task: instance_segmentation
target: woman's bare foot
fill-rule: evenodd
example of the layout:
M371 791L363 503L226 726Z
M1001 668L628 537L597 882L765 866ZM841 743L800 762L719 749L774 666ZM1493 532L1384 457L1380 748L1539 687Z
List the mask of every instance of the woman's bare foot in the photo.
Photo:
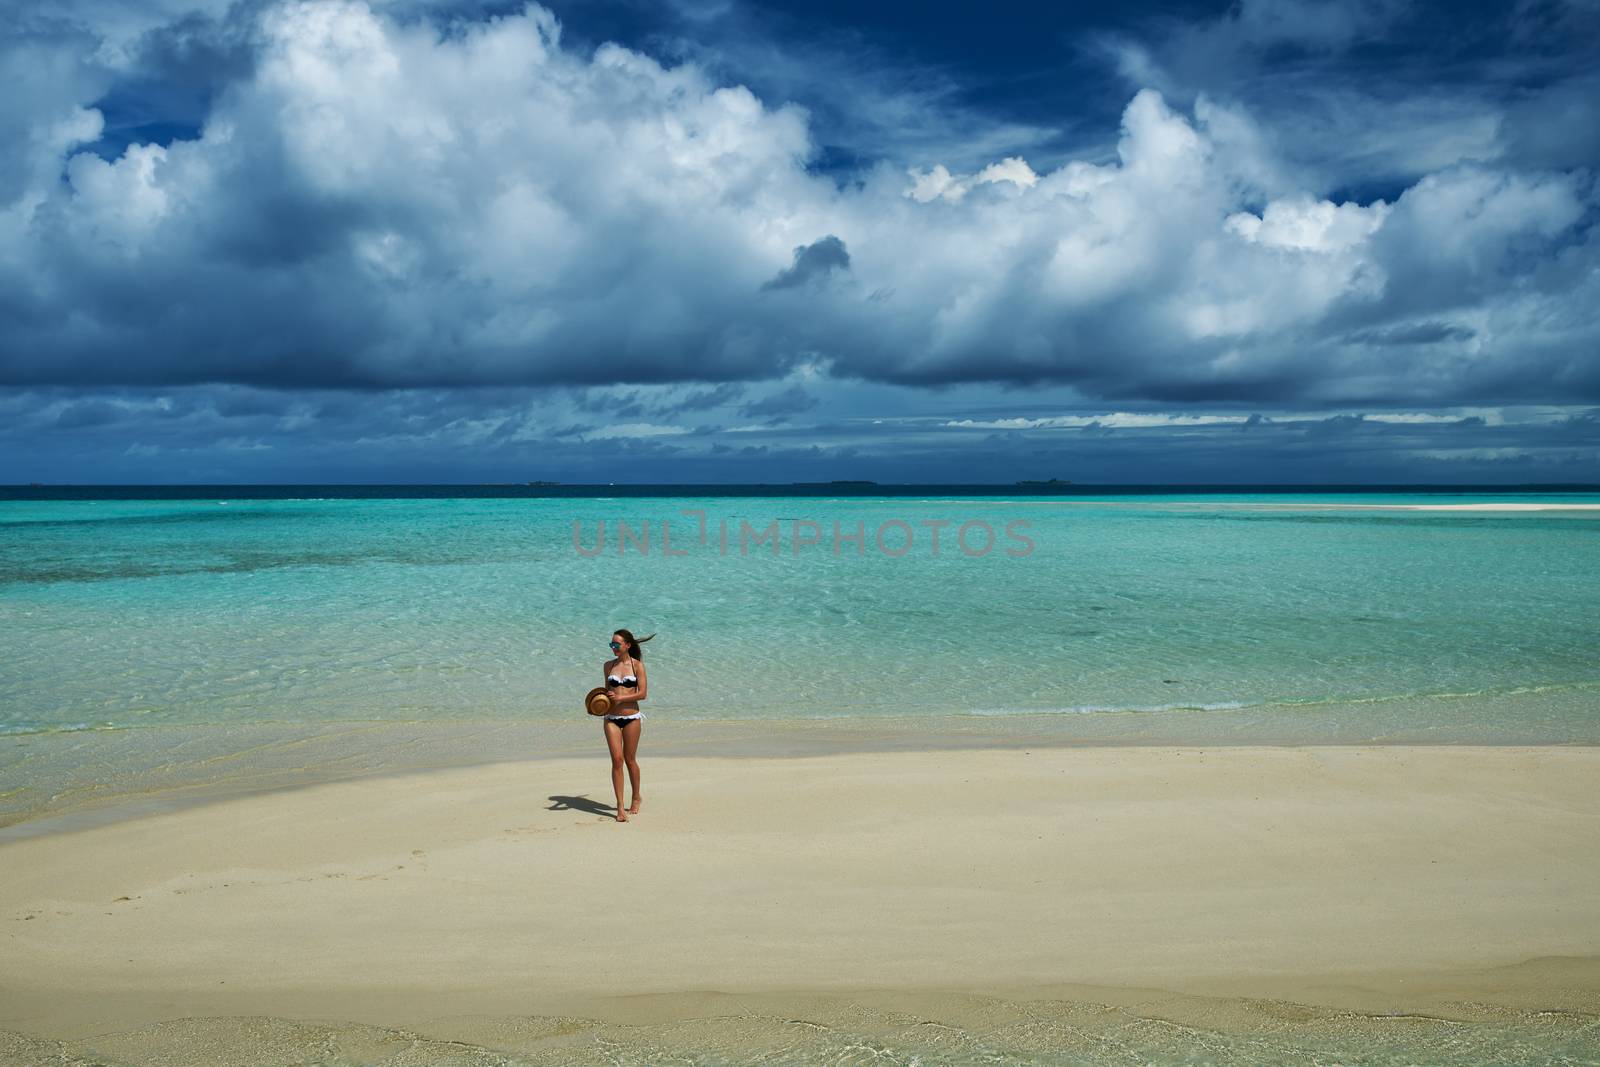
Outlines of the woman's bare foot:
M629 808L627 809L629 813L638 813L640 809L640 805L641 801L639 797L635 796Z
M623 808L619 806L617 809L616 821L621 822L625 822L629 820Z

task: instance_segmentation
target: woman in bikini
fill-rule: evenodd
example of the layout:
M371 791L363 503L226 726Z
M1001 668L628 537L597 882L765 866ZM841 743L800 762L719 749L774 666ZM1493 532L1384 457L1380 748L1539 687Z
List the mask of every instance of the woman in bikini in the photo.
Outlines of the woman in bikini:
M644 717L637 704L647 696L647 677L639 645L653 638L654 634L636 640L628 629L620 629L612 635L610 647L616 657L605 662L606 689L613 701L613 711L603 717L603 729L612 760L612 778L617 804L616 821L627 822L629 813L638 813L640 809L640 772L635 756ZM625 811L623 805L623 770L625 764L630 780L633 796L631 804Z

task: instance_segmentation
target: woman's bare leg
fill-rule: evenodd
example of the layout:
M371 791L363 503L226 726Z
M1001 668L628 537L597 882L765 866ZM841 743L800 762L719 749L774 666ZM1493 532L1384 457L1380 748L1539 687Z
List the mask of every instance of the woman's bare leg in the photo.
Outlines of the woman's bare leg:
M638 813L640 809L640 770L635 758L638 744L642 730L642 720L634 719L625 723L622 731L624 748L624 758L630 779L633 799L628 811L632 813ZM619 805L621 794L621 787L619 783L618 788Z
M616 821L623 822L628 821L623 804L623 778L624 758L622 730L620 724L611 720L603 720L603 728L611 758L611 770L617 810Z

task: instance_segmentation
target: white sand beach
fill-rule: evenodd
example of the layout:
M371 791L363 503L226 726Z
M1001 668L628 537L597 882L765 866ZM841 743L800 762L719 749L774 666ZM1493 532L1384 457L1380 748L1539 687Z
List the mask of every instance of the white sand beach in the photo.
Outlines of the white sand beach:
M1600 748L1352 747L1083 748L854 754L790 759L643 758L643 810L624 825L614 821L605 759L556 759L387 776L262 794L0 844L0 1029L63 1040L187 1017L251 1015L416 1026L451 1015L529 1014L619 1018L839 993L926 999L946 991L1017 997L1076 988L1262 997L1370 1011L1419 1011L1459 1002L1597 1012L1600 998Z

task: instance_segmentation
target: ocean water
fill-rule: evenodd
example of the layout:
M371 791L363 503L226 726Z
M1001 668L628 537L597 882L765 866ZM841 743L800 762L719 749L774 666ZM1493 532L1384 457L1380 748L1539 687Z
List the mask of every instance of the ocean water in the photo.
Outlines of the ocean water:
M746 745L815 734L883 745L992 739L1082 741L1600 743L1600 494L1563 492L1013 493L972 487L739 489L737 495L555 489L480 495L253 487L146 498L48 499L0 498L0 736L0 817L123 774L166 773L186 782L247 767L289 774L375 762L392 767L598 742L579 700L601 677L613 629L651 634L645 730L652 742L737 733ZM1451 510L1460 505L1514 504L1523 510Z

